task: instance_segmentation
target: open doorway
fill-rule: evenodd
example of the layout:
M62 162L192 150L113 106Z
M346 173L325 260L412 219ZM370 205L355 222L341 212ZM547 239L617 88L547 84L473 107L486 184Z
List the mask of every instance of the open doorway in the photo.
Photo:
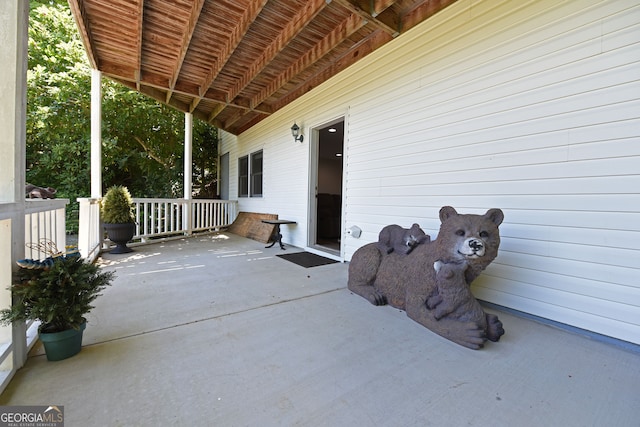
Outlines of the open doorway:
M311 246L323 251L339 256L341 252L342 220L343 153L344 145L344 119L341 118L314 129L314 142L312 146L312 177L312 188L316 194L311 203Z

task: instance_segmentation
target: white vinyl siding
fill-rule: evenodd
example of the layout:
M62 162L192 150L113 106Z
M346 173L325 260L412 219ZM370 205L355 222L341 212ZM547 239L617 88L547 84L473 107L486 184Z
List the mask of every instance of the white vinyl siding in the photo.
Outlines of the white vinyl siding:
M306 148L308 127L346 113L344 207L345 227L356 225L364 231L360 240L343 235L344 258L349 260L357 248L376 239L382 226L395 223L408 227L416 221L435 239L439 224L438 209L448 204L465 213L482 213L497 206L505 213L499 257L474 284L474 293L481 299L571 325L640 344L640 184L640 5L634 0L517 1L461 0L372 54L234 140L243 149L262 143L270 161L264 164L265 187L263 212L280 213L295 217L299 226L284 239L304 248L306 235L309 154ZM296 119L305 133L305 144L294 144L288 129Z

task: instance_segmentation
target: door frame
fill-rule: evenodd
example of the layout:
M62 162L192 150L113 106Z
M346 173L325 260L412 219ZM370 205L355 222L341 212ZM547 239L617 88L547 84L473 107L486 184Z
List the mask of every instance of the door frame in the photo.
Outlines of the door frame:
M316 254L342 261L345 253L344 240L345 236L344 223L345 214L344 210L345 192L346 149L347 135L347 114L343 114L332 119L325 120L309 127L309 163L308 214L307 227L308 233L306 250ZM343 136L342 145L343 149L342 164L341 191L341 203L342 207L340 221L340 243L338 251L334 251L317 243L317 205L319 161L320 135L320 130L334 124L343 122Z

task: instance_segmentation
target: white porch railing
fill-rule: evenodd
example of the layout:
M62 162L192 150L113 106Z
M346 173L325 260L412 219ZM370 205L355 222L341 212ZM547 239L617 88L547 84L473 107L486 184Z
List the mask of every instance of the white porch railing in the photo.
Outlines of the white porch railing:
M25 258L42 260L51 255L34 245L41 243L45 239L54 243L59 251L64 252L66 244L66 230L65 213L66 207L69 203L69 199L27 199L25 209L25 241L28 245L25 249Z
M96 198L78 198L79 206L78 248L82 257L90 261L95 260L99 254L103 240L103 231L101 230L100 215L100 199Z
M134 199L136 216L138 224L134 239L140 243L161 237L181 236L203 231L216 230L231 224L236 219L238 206L237 201L218 200L150 199ZM66 233L65 212L69 199L30 199L25 202L24 215L25 220L24 233L24 242L29 244L25 249L25 258L41 260L51 255L44 247L37 245L45 239L54 243L57 250L66 251ZM78 247L82 256L91 262L97 257L104 243L104 234L100 220L100 199L80 198ZM9 359L16 352L25 355L37 337L37 323L29 322L23 326L0 326L0 379L0 391L4 386L14 371ZM5 241L0 247L0 254L8 261L0 263L0 276L4 282L10 283L12 278L11 251L11 220L22 213L22 208L7 204L0 206L0 235ZM0 295L3 307L8 307L11 303L11 296L9 292L5 292Z
M19 203L0 203L0 282L3 289L0 290L0 307L9 308L12 303L11 293L7 288L13 281L13 272L18 267L12 262L21 258L43 259L50 255L47 251L38 249L37 245L46 239L54 243L57 250L64 251L66 242L65 225L65 209L70 200L64 199L47 200L29 199ZM12 325L0 325L0 392L4 389L17 368L21 367L26 359L27 352L34 342L37 336L38 323L31 321L25 323L17 322ZM16 241L20 242L20 248L12 247ZM22 242L34 244L23 248ZM24 239L16 234L24 232ZM24 215L24 224L21 220Z
M134 198L136 222L137 226L132 245L145 243L158 238L189 235L196 232L213 231L230 225L235 219L237 215L237 201L196 199L192 200L180 199ZM99 199L77 199L80 203L80 216L78 244L81 255L90 260L95 259L104 243L104 236L99 217Z
M237 215L237 202L226 200L211 200L197 199L188 201L184 199L168 199L134 198L135 212L137 227L134 240L139 239L144 242L150 239L160 237L172 235L187 235L197 232L218 230L222 227L229 226L235 219Z
M66 207L69 203L69 199L27 199L25 206L25 243L27 244L25 248L25 258L43 260L53 254L46 249L56 249L61 252L65 252L66 248L66 222L65 213ZM26 343L28 350L35 343L39 322L31 321L26 321ZM45 241L53 243L53 247L43 244Z

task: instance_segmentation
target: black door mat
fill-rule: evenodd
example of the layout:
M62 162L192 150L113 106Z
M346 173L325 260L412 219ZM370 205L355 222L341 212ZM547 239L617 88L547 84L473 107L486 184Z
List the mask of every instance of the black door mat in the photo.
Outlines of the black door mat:
M294 253L275 255L277 256L301 266L306 268L313 267L335 263L339 262L338 261L321 256L312 253L306 252L298 252Z

